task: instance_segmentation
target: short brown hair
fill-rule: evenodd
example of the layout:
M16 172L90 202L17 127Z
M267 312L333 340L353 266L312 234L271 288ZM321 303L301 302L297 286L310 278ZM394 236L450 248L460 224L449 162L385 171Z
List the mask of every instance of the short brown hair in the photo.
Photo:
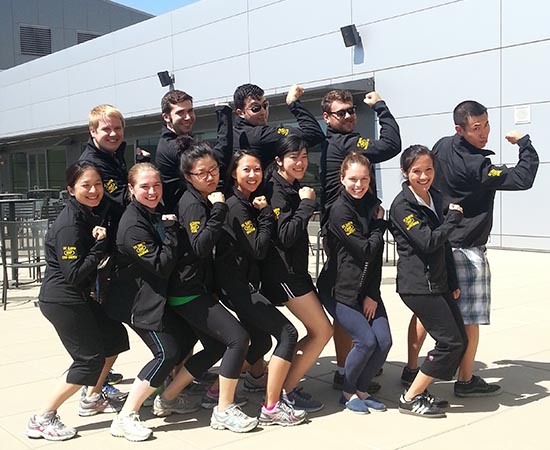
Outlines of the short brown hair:
M166 114L170 114L172 106L182 102L187 101L193 102L193 97L183 91L179 90L172 90L167 93L162 97L161 102L161 112Z
M106 117L118 117L120 120L124 129L125 125L125 121L123 116L119 109L111 105L107 104L102 104L95 107L90 111L89 116L89 128L96 130L99 125L100 120Z
M350 91L344 90L331 90L324 95L321 101L321 107L323 112L330 113L332 104L335 101L340 101L344 103L353 103L353 97Z

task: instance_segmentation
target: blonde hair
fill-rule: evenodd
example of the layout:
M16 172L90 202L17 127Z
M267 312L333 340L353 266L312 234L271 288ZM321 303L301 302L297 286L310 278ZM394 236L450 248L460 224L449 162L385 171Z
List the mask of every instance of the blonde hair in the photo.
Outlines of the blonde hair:
M89 116L89 128L95 130L99 127L99 122L102 118L109 117L118 117L120 120L124 129L125 125L125 121L123 116L119 109L111 105L107 104L102 104L95 107L90 111Z

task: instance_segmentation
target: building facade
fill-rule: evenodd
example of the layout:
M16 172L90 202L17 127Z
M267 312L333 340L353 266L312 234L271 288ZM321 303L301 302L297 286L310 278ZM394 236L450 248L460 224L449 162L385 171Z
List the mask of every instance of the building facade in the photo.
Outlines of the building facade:
M136 146L154 150L160 129L160 99L167 89L160 86L156 73L166 70L175 75L175 87L193 94L197 111L196 131L205 138L211 138L215 129L213 106L218 101L230 101L235 87L248 81L262 86L275 107L271 112L272 122L293 124L284 104L284 94L295 81L305 86L307 106L321 119L319 99L328 90L336 87L352 89L358 101L374 84L400 123L404 147L418 142L431 147L441 136L453 134L452 110L461 100L474 99L488 106L492 132L487 147L495 152L494 162L515 165L518 150L503 139L511 128L529 134L542 159L535 186L526 193L505 192L497 194L494 225L490 246L550 250L549 212L540 206L550 183L550 158L544 148L550 137L550 87L546 80L545 63L550 55L550 6L540 0L526 0L520 3L509 0L426 0L378 2L359 0L201 0L201 1L0 73L0 190L19 189L37 179L44 188L62 183L62 167L76 159L87 137L87 112L98 103L112 103L122 110L128 122L126 137L130 145L129 160ZM387 208L400 188L401 177L397 158L377 167L381 197ZM362 40L359 45L345 48L340 28L354 23ZM375 119L368 107L362 107L358 119L361 127L372 135L376 133ZM27 160L26 173L17 174L18 160Z

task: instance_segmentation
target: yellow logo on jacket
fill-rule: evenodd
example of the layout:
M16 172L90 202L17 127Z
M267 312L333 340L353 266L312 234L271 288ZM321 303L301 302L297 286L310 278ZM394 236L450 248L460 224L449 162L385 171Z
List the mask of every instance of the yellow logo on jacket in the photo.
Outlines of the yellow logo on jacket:
M277 133L283 136L288 136L289 133L289 129L288 128L280 127L277 129Z
M241 226L242 228L247 235L249 235L257 230L255 229L253 222L250 220L248 220L241 224Z
M200 221L193 221L189 223L189 228L191 233L196 234L198 231L200 227Z
M109 179L108 181L104 183L104 186L108 193L111 194L116 190L118 186L117 186L116 182L112 179Z
M493 168L488 174L489 177L499 177L501 175L502 171L502 170L495 169Z
M76 247L74 246L63 246L63 251L62 260L73 260L78 258L76 251Z
M352 221L349 221L341 226L344 231L346 235L346 236L350 236L352 234L356 231L356 229Z
M273 208L274 216L275 214L275 219L278 220L280 215L280 208L276 207L278 208Z
M368 147L370 142L368 138L359 137L358 141L357 142L357 147L366 150Z
M404 224L405 223L407 231L408 231L414 227L415 226L419 225L419 221L418 220L414 218L413 214L410 214L403 219Z
M149 251L144 241L133 246L134 249L139 257L141 257L146 254L150 252Z

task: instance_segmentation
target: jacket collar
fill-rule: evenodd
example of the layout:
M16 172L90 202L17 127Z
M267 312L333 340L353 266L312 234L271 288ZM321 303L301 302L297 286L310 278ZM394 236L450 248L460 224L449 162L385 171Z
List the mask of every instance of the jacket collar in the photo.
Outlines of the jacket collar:
M327 131L326 133L328 138L331 135L345 135L358 134L354 131L350 132L345 132L339 131L334 129L329 126L328 128L327 126Z
M429 190L431 196L434 204L435 209L441 218L443 213L442 196L441 192L432 185ZM420 206L426 208L424 205L420 205L417 200L414 194L409 187L409 182L405 180L402 184L402 190L405 200L412 204L415 204Z
M493 151L486 149L480 149L476 147L471 144L464 138L458 134L455 134L453 138L453 143L457 149L466 151L471 154L487 156L496 155Z
M380 205L381 201L369 191L361 199L357 199L353 197L342 187L341 194L345 201L350 204L356 209L369 209L376 206Z
M108 203L102 200L100 204L96 207L92 209L85 206L78 202L74 196L70 196L68 200L68 204L71 209L84 221L88 223L93 226L99 225L103 222L107 212L108 208Z
M138 202L135 198L132 198L131 202L140 213L145 216L150 220L154 222L157 222L161 220L161 214L159 211L160 203L159 205L155 211L152 211L148 208L142 204Z
M111 159L115 158L116 159L124 159L124 152L126 147L126 143L124 140L114 153L108 152L101 149L96 146L94 142L92 137L90 137L87 143L87 147L88 147L98 155L101 159Z
M290 194L297 194L301 186L298 180L296 180L291 184L283 177L279 174L277 170L275 169L272 174L272 179L286 192Z

